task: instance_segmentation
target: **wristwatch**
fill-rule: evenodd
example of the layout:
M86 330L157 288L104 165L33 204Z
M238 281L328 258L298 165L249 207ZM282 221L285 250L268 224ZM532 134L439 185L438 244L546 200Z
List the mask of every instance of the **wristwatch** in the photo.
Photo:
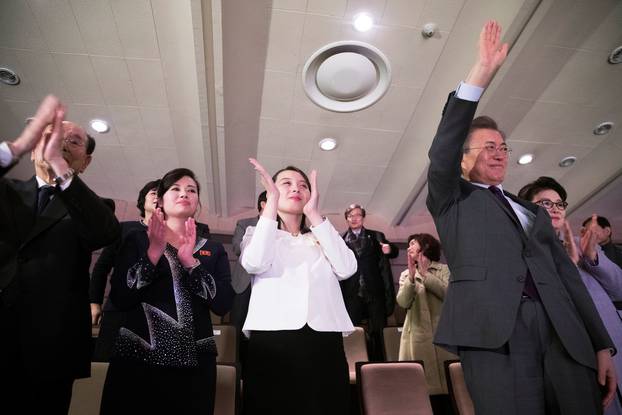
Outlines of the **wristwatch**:
M69 169L63 174L59 176L57 176L53 179L54 181L59 187L63 185L64 183L75 175L75 170L71 168L67 168Z

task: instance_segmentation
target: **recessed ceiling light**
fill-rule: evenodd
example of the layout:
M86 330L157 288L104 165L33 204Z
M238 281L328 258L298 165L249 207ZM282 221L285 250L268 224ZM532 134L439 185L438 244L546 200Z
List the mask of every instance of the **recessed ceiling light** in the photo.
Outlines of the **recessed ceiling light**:
M103 120L99 119L94 119L90 121L90 125L93 130L99 133L107 133L110 129L110 128L107 122Z
M16 72L9 68L4 67L0 67L0 82L1 82L7 85L14 86L19 84L20 83L20 79Z
M614 124L613 122L604 122L599 124L598 124L593 131L594 136L595 135L604 135L610 132L611 129L613 128Z
M369 14L365 13L360 13L355 15L353 19L353 25L356 30L360 32L364 32L368 31L372 28L374 24L373 19Z
M622 46L618 46L611 52L608 58L608 62L611 64L618 64L622 63Z
M337 143L335 139L331 138L325 138L319 141L319 146L322 150L327 151L329 151L333 150L337 147Z
M529 153L521 156L520 157L518 160L518 164L522 165L526 165L531 163L534 159L534 155Z
M576 157L574 156L569 156L564 158L559 162L559 166L562 167L569 167L573 165L576 161Z

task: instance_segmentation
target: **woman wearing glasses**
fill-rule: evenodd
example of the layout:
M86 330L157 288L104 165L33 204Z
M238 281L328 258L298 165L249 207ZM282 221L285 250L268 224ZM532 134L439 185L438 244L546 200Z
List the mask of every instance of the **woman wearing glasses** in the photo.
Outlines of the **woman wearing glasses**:
M596 223L596 214L592 218L581 238L574 238L568 223L565 219L568 203L566 202L567 194L564 188L555 179L543 176L521 188L518 194L519 197L537 204L546 209L551 218L553 227L557 232L570 257L577 266L583 281L586 286L607 329L610 336L618 350L622 350L622 322L612 301L622 301L622 270L602 253L601 249L597 242L596 232L592 230ZM617 353L613 358L618 376L618 385L617 398L605 410L604 415L622 415L622 398L620 394L622 387L622 353Z

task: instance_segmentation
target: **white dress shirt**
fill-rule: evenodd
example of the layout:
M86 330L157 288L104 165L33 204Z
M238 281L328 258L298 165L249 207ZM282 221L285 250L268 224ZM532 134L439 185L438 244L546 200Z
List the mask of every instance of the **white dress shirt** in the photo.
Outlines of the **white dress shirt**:
M296 236L278 229L278 222L261 216L256 227L248 227L241 244L241 264L252 277L252 288L248 314L243 327L244 332L248 337L252 330L272 331L277 330L297 330L307 324L315 331L351 333L354 329L345 307L340 287L339 280L347 279L356 272L357 264L355 256L328 220L312 228L310 232Z

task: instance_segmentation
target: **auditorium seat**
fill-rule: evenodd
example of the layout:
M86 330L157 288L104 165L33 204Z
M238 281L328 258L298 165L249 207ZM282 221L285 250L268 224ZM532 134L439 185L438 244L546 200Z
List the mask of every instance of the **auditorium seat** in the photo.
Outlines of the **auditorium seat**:
M109 363L101 362L91 362L91 378L77 379L73 385L72 398L69 410L69 415L95 415L99 414L103 388Z
M214 415L235 415L237 410L236 406L238 397L238 386L239 380L237 367L232 365L217 364L217 377L215 401Z
M362 415L375 415L379 414L394 415L433 415L423 366L420 361L405 361L403 362L360 362L356 364L356 376L361 406Z
M215 340L218 352L217 363L236 363L238 359L237 339L235 326L231 325L214 325L213 328Z
M454 413L458 415L474 415L475 413L473 404L465 382L464 375L461 364L459 360L451 360L445 362L445 367L448 391L452 405L454 409Z
M383 332L384 352L386 361L399 361L399 353L402 330L402 327L384 327Z
M367 362L369 359L367 350L365 333L363 328L359 327L355 327L355 331L348 336L343 338L345 352L348 363L350 375L350 383L353 384L356 382L356 371L355 366L356 362Z

